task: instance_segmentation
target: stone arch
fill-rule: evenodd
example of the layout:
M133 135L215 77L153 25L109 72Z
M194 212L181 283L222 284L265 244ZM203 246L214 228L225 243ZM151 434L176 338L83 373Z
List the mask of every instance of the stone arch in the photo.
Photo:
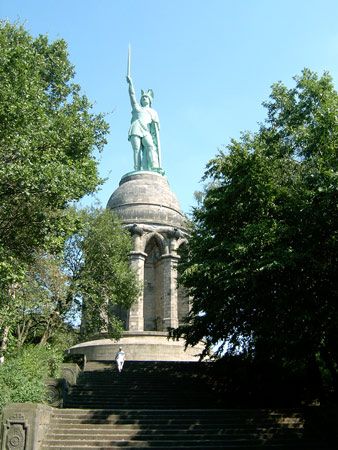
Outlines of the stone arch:
M146 256L144 264L143 303L144 329L146 331L162 331L163 315L163 284L164 270L162 256L164 252L164 239L160 234L153 232L146 236L144 252Z
M166 249L166 245L164 237L159 233L155 231L145 234L143 242L144 247L143 251L147 254L146 249L148 244L151 240L155 240L160 250L161 254L164 254Z
M180 238L176 241L175 250L177 251L183 246L187 244L188 242L187 238Z

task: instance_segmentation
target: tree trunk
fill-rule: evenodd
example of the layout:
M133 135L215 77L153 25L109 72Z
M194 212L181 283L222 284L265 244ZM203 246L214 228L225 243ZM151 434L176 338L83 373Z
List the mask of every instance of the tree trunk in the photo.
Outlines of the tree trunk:
M30 318L28 321L24 321L22 324L17 326L18 346L18 347L22 347L26 339L30 328L32 323L32 321Z
M10 330L10 326L5 326L3 330L1 344L0 351L1 363L5 362L4 361L4 352L6 351L8 343L9 334Z
M49 331L49 323L46 327L46 328L40 340L39 345L41 345L41 346L46 344L50 336Z
M5 325L3 329L1 344L0 351L1 362L3 363L4 361L4 353L7 349L9 334L11 326L9 325ZM16 291L19 285L16 283L14 283L9 287L8 292L9 296L15 301Z

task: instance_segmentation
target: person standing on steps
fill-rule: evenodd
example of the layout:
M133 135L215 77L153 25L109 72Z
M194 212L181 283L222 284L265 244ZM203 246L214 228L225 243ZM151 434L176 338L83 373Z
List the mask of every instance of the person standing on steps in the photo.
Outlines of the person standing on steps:
M118 371L120 372L122 371L125 360L125 353L122 349L122 347L119 347L119 351L116 353L115 360L117 364Z

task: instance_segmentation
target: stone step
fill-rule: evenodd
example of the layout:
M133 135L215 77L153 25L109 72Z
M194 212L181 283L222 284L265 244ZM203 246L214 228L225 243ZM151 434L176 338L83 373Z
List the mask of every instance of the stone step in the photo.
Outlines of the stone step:
M189 376L189 375L193 378L198 378L198 373L204 376L209 373L205 369L206 366L198 368L197 369L195 365L191 370L187 370L187 366L179 366L168 368L161 367L158 365L152 370L150 366L148 367L143 367L139 364L135 364L132 366L129 364L125 363L121 374L132 374L137 373L140 378L161 376L169 378L176 374L180 374L184 376ZM87 365L81 374L89 374L93 373L102 374L113 371L118 373L117 366L114 362L113 364L102 367L96 367Z
M68 398L65 402L65 408L79 408L81 404L86 404L85 408L94 409L103 408L108 409L112 408L119 409L131 408L136 409L160 409L164 406L168 409L174 409L175 405L177 405L177 409L186 409L187 403L192 409L205 408L207 409L211 407L215 409L223 409L226 405L222 402L211 402L206 399L176 399L175 398L169 399L165 398L163 399L159 398L147 399L134 397L126 398L105 398L89 399L84 396L82 397ZM87 406L91 404L93 406ZM116 406L121 405L123 406Z
M178 397L185 396L185 397L208 398L208 393L201 392L197 395L196 391L192 390L173 391L163 392L166 387L162 387L162 392L154 390L143 390L143 392L134 390L132 386L128 388L123 388L120 386L115 387L107 385L99 389L83 389L71 390L68 394L73 396L78 395L109 395L124 396L128 395L141 397L150 396L166 398L173 396ZM212 393L209 393L209 398L213 399L218 397L212 395ZM221 400L221 396L217 398Z
M88 423L92 420L95 424L98 421L110 423L114 423L120 421L123 423L143 423L151 422L161 423L159 422L176 424L179 423L196 423L207 424L211 423L224 424L230 424L253 423L257 424L257 425L261 423L267 426L272 426L277 423L272 420L253 420L249 422L236 418L225 420L221 417L217 419L209 418L202 418L176 417L174 416L170 418L162 417L155 418L149 417L143 417L141 416L138 418L99 416L77 417L59 417L52 420L59 422L84 421ZM299 422L291 422L289 423L283 423L283 426L288 426L293 424L297 424Z
M137 423L125 420L114 419L115 421L111 419L107 422L96 420L92 421L78 421L74 420L55 420L49 429L53 431L82 430L109 430L113 428L116 430L123 429L134 430L138 429L147 430L168 430L172 431L187 430L191 431L200 430L218 430L218 433L247 430L249 431L254 430L262 431L267 430L279 430L280 428L269 423L264 424L260 423L254 423L248 424L238 421L223 423L225 422L193 422L188 420L176 421L177 422L159 421L155 422L150 420L146 421L137 421ZM302 430L303 426L300 424L294 423L288 425L287 429Z
M65 407L69 408L111 408L122 409L126 408L143 409L147 409L162 408L164 404L167 409L186 409L187 404L192 408L209 408L212 406L217 409L218 408L222 409L225 406L223 402L211 402L206 400L204 401L199 399L195 400L183 399L139 399L136 397L121 399L108 398L102 399L88 399L84 398L68 398L65 403Z
M95 381L95 380L89 383L81 383L81 385L76 386L72 387L71 392L88 391L99 392L103 389L106 389L108 391L112 389L116 391L119 389L132 390L138 392L153 392L154 394L161 393L166 395L167 393L184 392L190 392L188 393L196 392L199 386L196 386L192 384L188 385L181 385L177 384L172 386L168 386L167 384L155 385L152 386L151 381L148 380L146 384L143 385L131 379L128 383L115 382L117 381L113 379L105 382L100 383ZM214 393L211 391L199 390L200 395L208 393L209 395Z
M195 362L187 361L144 361L130 360L126 359L126 363L131 366L137 367L138 369L145 368L149 369L150 368L157 368L159 367L164 368L183 367L187 370L188 369L195 371L197 367L202 367L203 369L211 363L209 362L203 362L193 361ZM115 360L91 360L87 361L86 368L94 366L101 367L110 366L111 364L115 364Z
M141 408L140 410L134 409L77 409L55 409L53 412L53 416L63 415L82 414L90 415L91 414L100 414L104 415L109 414L127 414L136 415L143 414L148 416L158 414L171 416L173 414L172 409L168 410L164 408L144 411ZM288 416L292 413L295 417L302 416L302 411L290 410L279 410L277 413L273 410L263 409L259 410L233 409L223 409L222 412L227 415L243 415L248 417L266 415L277 417ZM184 410L179 410L178 413L185 414L199 415L204 413L206 415L212 414L219 415L219 410L215 410L214 408L204 409L195 409L187 408Z
M217 402L211 402L207 399L198 399L188 398L182 399L170 398L172 399L164 398L149 398L151 399L134 397L124 398L87 398L84 396L82 397L67 398L64 404L65 408L81 408L81 405L86 405L82 408L96 409L100 408L111 409L109 408L121 409L160 409L164 406L168 409L180 409L186 409L187 405L192 409L205 408L207 409L211 407L215 409L221 409L228 405L221 401Z
M302 450L307 450L311 449L316 450L332 450L332 448L323 446L318 447L318 444L314 443L300 443L302 442L284 444L280 443L266 445L262 446L262 444L249 443L241 444L237 443L233 445L229 444L225 446L224 443L206 445L206 443L197 443L191 444L186 443L179 446L179 449L185 450L194 449L198 449L202 450L207 448L209 450L229 449L242 450L254 449L273 450L277 449L282 450L289 450L293 449ZM59 443L53 444L49 444L40 446L40 450L82 450L86 449L105 450L118 450L131 448L135 450L136 449L151 448L151 450L173 450L173 448L170 444L158 446L154 446L153 443L143 442L144 443L123 442L118 445L100 446L82 445L60 445Z
M126 449L138 449L151 448L151 450L173 450L173 448L184 450L184 449L203 450L208 449L208 450L231 449L239 450L258 449L262 449L262 445L248 444L243 445L235 444L234 445L221 443L216 445L211 443L187 443L181 444L177 447L173 446L168 443L154 446L153 443L141 442L125 442L124 441L107 446L85 445L81 444L68 446L68 444L51 443L41 446L39 450L82 450L86 449L105 450L121 450L121 448ZM280 449L278 450L302 449L317 448L313 447L296 445L287 445L277 444L272 446L264 446L264 450L269 450Z
M66 409L56 410L52 415L53 419L62 418L100 418L127 419L131 420L148 419L153 420L164 419L171 420L182 419L211 420L213 421L218 419L223 421L246 420L250 422L261 420L272 422L277 422L280 424L301 423L303 415L301 411L282 410L278 412L269 410L213 409L177 409L179 410L153 409L80 409L74 408L72 409Z
M163 402L164 407L166 401L171 403L176 402L181 403L192 402L196 404L203 403L204 407L207 403L211 404L210 403L209 399L203 396L189 395L176 396L176 395L170 397L160 396L150 396L149 394L145 395L132 393L125 397L121 394L115 393L108 393L105 395L102 393L96 397L95 394L90 394L86 395L85 393L82 394L72 395L66 399L70 402L74 400L74 401L78 402L85 401L104 401L108 402L111 401L128 402L135 401L146 404L154 402L156 403ZM221 399L219 402L215 402L216 404L221 403ZM94 399L88 396L93 395ZM193 408L190 404L186 405L189 406L193 409Z
M167 397L171 395L185 395L190 396L194 395L198 397L206 397L209 393L209 397L213 398L216 397L214 393L210 392L200 391L192 387L188 388L181 387L166 389L166 385L152 389L149 387L144 387L130 383L128 385L124 386L120 384L107 383L107 384L96 385L95 387L89 385L83 386L78 386L77 388L69 390L71 395L75 395L78 393L84 393L89 395L94 394L110 394L121 395L128 392L128 395L138 394L143 396L148 395Z
M143 396L150 395L158 397L181 396L195 396L200 398L209 396L209 398L223 398L214 393L201 390L192 387L188 388L178 386L176 389L168 388L164 385L160 387L152 389L150 387L137 385L130 383L125 386L111 383L109 384L96 385L95 387L89 385L78 387L74 389L70 389L69 394L72 395L82 394L89 395L103 395L101 394L118 395L135 395Z
M226 417L222 415L216 417L213 415L200 416L196 415L178 415L179 410L172 409L173 415L171 416L167 414L161 416L161 411L169 411L167 410L158 410L158 415L151 416L143 414L128 415L110 414L105 415L103 414L90 414L86 415L82 414L64 415L59 415L52 420L76 420L74 419L83 420L97 419L106 420L110 419L113 420L126 420L135 421L144 420L142 421L151 420L163 420L161 421L169 420L174 422L182 420L188 421L209 422L218 421L224 423L238 423L236 422L253 423L263 422L270 425L276 423L280 426L281 425L286 426L295 423L302 423L302 418L272 418L261 416L263 417L255 417L247 418L242 416ZM183 408L182 411L186 411Z
M136 382L141 385L149 385L150 382L157 386L163 385L174 386L181 382L185 384L194 385L199 385L203 384L203 380L189 380L189 377L172 377L168 378L162 377L152 377L138 378L133 374L129 374L114 372L109 373L100 375L98 374L92 374L89 376L80 376L79 379L82 383L103 382L111 383L113 380L119 383L124 384L122 383L128 384L132 380Z
M108 399L104 400L100 400L88 399L88 402L84 399L73 399L69 400L65 403L65 407L73 407L71 408L81 407L81 405L86 405L82 408L116 408L120 409L124 408L147 409L161 408L164 403L167 409L185 409L187 405L187 402L181 401L176 401L173 399L170 401L163 401L154 399L150 401L133 399L133 398L121 400L115 399L110 400ZM207 408L211 406L209 402L195 401L197 402L189 402L189 406L192 408L206 407ZM224 405L220 403L220 408L224 408ZM217 408L217 404L213 406Z
M103 385L108 386L119 386L128 387L132 383L136 387L144 387L156 389L160 389L164 387L171 390L175 390L181 386L187 388L193 389L197 387L207 388L199 382L192 382L188 380L170 381L166 382L165 380L156 380L150 379L140 380L133 377L128 378L126 377L122 379L122 376L113 374L111 376L103 377L99 377L83 378L78 381L81 385L73 387L76 389L83 386L95 388ZM210 386L206 389L210 390Z
M75 435L85 436L90 434L95 435L113 435L117 434L130 435L137 433L147 435L169 435L185 433L189 433L189 435L205 435L206 432L210 433L211 431L218 436L232 435L241 436L250 434L262 436L280 430L277 428L249 426L245 427L235 427L204 426L200 425L193 428L184 426L174 425L168 426L164 425L156 427L153 425L144 426L136 425L132 426L129 424L124 425L120 424L106 424L98 425L88 424L70 424L67 426L59 426L56 424L49 428L48 436ZM298 432L298 436L302 430L298 427L294 427L293 433ZM282 434L288 432L284 430L279 433Z
M91 390L73 391L69 392L69 397L74 397L80 398L85 396L95 398L127 398L150 399L182 399L186 399L190 400L192 399L196 401L201 400L218 400L210 395L208 397L207 393L202 393L198 396L193 392L172 393L168 392L164 394L159 392L137 392L131 391L127 393L120 390L116 393L113 389L109 390L108 389L99 391ZM218 398L219 402L223 400L222 398Z
M74 390L83 389L81 388L98 390L103 387L108 388L123 388L127 389L132 387L137 390L138 389L146 389L147 391L154 390L158 391L160 390L167 389L170 391L176 391L181 389L193 391L197 388L202 388L208 392L212 392L209 387L201 386L198 384L178 382L175 384L162 383L157 385L150 380L145 381L144 383L140 383L138 380L132 379L123 382L112 377L112 378L106 380L101 382L94 379L89 382L85 382L80 380L80 385L72 387Z
M121 373L118 372L116 364L112 365L104 368L85 367L87 368L81 373L81 376L90 376L94 373L97 375L104 375L113 372L122 376L131 376L136 373L139 378L149 378L147 377L159 378L160 376L165 378L170 379L174 376L181 375L179 376L189 377L189 376L193 379L197 379L200 377L198 375L206 376L205 372L202 374L202 370L196 371L188 371L183 368L174 368L170 370L166 370L156 369L156 371L151 371L147 369L142 370L140 367L130 368L126 363Z
M153 415L141 414L137 415L119 414L69 414L59 415L53 418L54 428L63 429L66 427L81 428L89 428L95 425L105 426L108 427L114 424L114 428L121 427L130 427L146 429L183 429L187 430L202 429L211 431L216 429L220 431L225 429L230 430L246 430L250 431L253 429L264 430L268 430L276 432L283 427L287 430L301 430L303 426L302 419L297 417L291 418L279 417L281 418L258 417L249 419L244 417L231 416L227 417L211 415L186 414L182 415L178 414L178 411L174 411L171 417L167 410L165 415Z
M124 408L147 409L161 408L164 404L169 409L202 408L223 408L227 406L222 398L218 396L206 385L204 373L211 366L207 363L157 362L128 362L121 374L116 371L115 363L111 361L99 362L95 361L87 363L86 370L80 377L77 386L72 387L64 404L65 408Z
M110 425L132 425L136 424L143 427L147 426L151 426L156 423L156 427L163 426L168 426L168 420L163 419L155 422L151 419L140 419L134 422L129 419L76 419L55 419L53 422L59 426L66 424L74 427L82 424L87 425L95 424ZM176 420L172 419L169 426L182 428L191 427L200 427L211 429L223 427L250 428L251 427L238 420L230 421L226 422L222 421L192 421L188 419ZM253 422L254 426L261 428L278 429L278 426L271 423L261 423ZM288 424L288 428L301 428L301 425L297 424Z
M217 449L249 450L247 449L273 450L277 449L282 450L289 450L293 449L302 450L307 450L311 449L316 450L332 450L332 448L320 446L314 443L303 443L299 442L297 443L292 443L284 444L278 443L266 445L252 443L238 444L240 443L232 444L225 444L223 443L206 445L205 443L196 443L192 444L188 443L181 444L178 448L183 450L184 449L204 450L204 449L208 448L208 450ZM153 450L173 450L173 446L169 445L154 446L153 443L131 443L122 442L117 445L101 446L100 447L82 444L69 446L68 444L60 445L59 443L40 446L40 450L81 450L85 449L106 450L118 450L131 448L135 450L136 449L150 448Z
M173 391L165 392L164 394L162 387L162 392L154 390L150 391L134 390L133 387L126 389L121 390L121 387L104 386L100 389L82 389L72 390L68 393L73 396L78 395L97 395L102 397L107 395L112 396L125 396L127 390L128 392L128 396L136 396L141 398L143 397L150 396L158 398L166 398L170 396L181 397L189 397L189 398L193 396L199 398L213 398L210 394L202 392L197 395L195 391L182 391L178 392Z
M154 421L148 420L139 420L134 426L136 428L148 429L149 428L153 429L156 425L156 429L164 428L181 429L190 429L221 430L224 428L229 429L234 428L242 430L249 430L256 429L263 430L267 429L273 431L281 429L281 428L270 423L255 423L247 426L239 421L235 421L226 423L222 422L213 423L209 422L195 424L195 423L188 420L176 421L173 420L168 426L167 421L158 421L155 425ZM97 419L86 420L78 419L72 419L68 420L57 420L53 422L54 426L60 428L65 426L74 429L82 426L107 425L108 429L111 425L117 426L132 426L134 425L127 420L111 419L107 420ZM286 429L301 430L303 425L295 424L289 424Z
M314 443L302 443L302 442L283 444L284 443L267 444L265 445L253 443L248 443L242 444L238 443L234 444L223 444L225 443L212 444L200 443L196 442L197 443L182 443L176 449L185 449L204 450L207 448L210 450L228 449L239 450L258 449L262 450L273 450L277 449L282 450L289 450L293 449L302 450L307 450L311 449L316 450L332 450L332 448L323 446L318 447L318 444ZM40 446L40 450L81 450L85 449L106 450L118 450L131 448L135 450L136 449L150 448L153 450L173 450L173 446L166 444L159 446L155 446L151 443L144 442L140 443L134 442L123 442L116 445L103 446L97 447L99 446L84 445L82 444L69 446L68 444L61 445L58 443L52 444L52 443Z
M201 386L201 382L191 382L187 379L182 379L175 382L171 380L167 382L164 380L156 380L149 378L142 380L140 380L134 377L125 377L122 375L112 374L111 376L99 377L88 377L80 379L80 383L84 385L89 385L93 383L106 384L114 384L127 385L131 382L137 385L142 386L148 386L149 388L153 385L155 387L168 386L168 388L176 387L181 385L193 387L194 386Z
M158 432L151 433L147 432L134 432L132 433L117 432L103 433L99 432L95 433L76 433L72 434L66 433L62 434L50 433L46 436L49 442L56 441L64 442L77 441L82 441L91 442L111 440L127 440L134 439L138 440L157 441L172 440L185 442L188 441L202 441L211 439L215 442L222 441L240 441L257 439L257 441L265 440L269 439L270 435L254 433L249 434L245 433L232 435L233 434L220 434L214 435L203 433L177 433L174 437L172 433ZM278 441L288 441L291 439L289 436L285 435L283 440L283 436L278 436ZM291 438L294 439L295 435Z
M260 429L281 429L280 424L270 421L255 421L247 422L239 419L227 420L212 420L204 419L192 420L188 418L176 419L160 419L140 418L135 420L119 418L109 418L105 419L101 418L59 418L53 419L53 423L57 425L58 428L72 425L73 427L85 425L96 424L109 425L109 424L125 426L142 426L144 429L148 424L152 428L156 427L187 428L189 425L189 429L202 428L222 428L251 429L254 427ZM284 423L283 426L288 429L301 429L304 423L295 421L294 422Z
M239 409L225 409L224 400L210 389L215 385L208 383L208 372L211 366L207 363L143 362L126 362L123 372L119 374L116 370L114 362L89 362L78 380L78 385L71 388L65 403L66 409L54 410L46 438L40 450L85 450L150 449L155 450L200 449L231 449L244 450L260 448L285 450L296 449L308 449L324 450L325 447L304 440L303 420L303 410Z
M98 419L63 418L59 419L54 419L53 422L58 429L65 429L70 426L74 428L84 426L87 428L91 425L101 424L108 427L114 425L116 429L121 425L123 427L127 426L135 428L140 427L144 429L148 427L152 429L156 426L158 429L160 426L165 427L178 428L180 429L189 427L189 429L212 429L216 428L221 429L229 429L233 428L240 429L275 429L280 429L280 425L272 422L253 421L247 423L235 418L233 421L224 421L218 420L214 421L210 420L205 420L173 419L169 421L164 419L160 419L155 421L151 419L141 419L135 420L115 418L116 419ZM284 426L288 429L302 429L304 424L296 422L291 422Z
M131 440L125 439L103 439L90 441L78 439L64 441L58 440L47 440L49 448L57 446L61 448L64 446L70 447L85 448L89 447L98 448L114 446L121 446L129 448L138 447L166 447L174 449L180 449L187 445L193 448L195 446L207 448L212 447L227 448L229 445L235 448L236 444L242 447L245 445L248 449L254 445L262 447L263 442L258 439L248 438L237 439L219 440L218 441L209 437L209 439L188 439L184 440L178 439L160 439L156 441L136 439ZM270 443L266 445L282 446L286 448L295 444L295 448L299 448L294 441L288 440L290 441L278 441L274 444Z
M162 416L172 418L173 416L178 417L185 417L189 416L201 418L202 417L212 417L213 419L218 418L222 415L223 418L246 418L251 420L254 419L268 418L279 421L284 420L300 420L303 416L302 410L288 410L290 409L276 411L267 409L193 409L181 409L176 411L164 409L145 410L129 409L74 409L64 409L54 410L52 417L69 416L85 416L90 417L94 416L113 417L133 417L138 418L143 416L152 418Z

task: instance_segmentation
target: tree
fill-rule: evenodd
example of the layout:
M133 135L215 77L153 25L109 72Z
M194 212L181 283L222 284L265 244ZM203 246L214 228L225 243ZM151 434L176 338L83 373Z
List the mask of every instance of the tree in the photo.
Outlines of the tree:
M34 255L40 252L52 253L62 250L65 241L76 229L76 221L68 204L94 191L102 181L98 176L97 161L93 151L102 151L108 126L102 115L91 113L91 105L86 96L81 94L79 86L73 82L74 70L68 59L66 42L61 39L49 44L47 36L33 37L21 26L0 21L0 73L1 87L0 110L0 311L11 306L17 288L24 279L27 267L32 262ZM2 349L6 346L9 329L7 324L1 327Z
M115 214L109 210L91 208L76 211L79 230L66 241L64 253L56 255L45 253L36 255L33 262L28 266L22 282L16 287L15 294L10 304L3 305L0 320L0 328L7 326L11 329L12 347L17 349L27 344L41 344L52 343L58 340L58 336L62 335L64 340L68 336L65 343L75 338L75 331L81 315L83 323L81 339L104 331L118 339L123 328L123 324L116 315L116 308L128 309L137 297L139 288L136 276L129 263L128 255L132 248L131 236L122 226Z
M337 381L338 355L337 253L338 221L337 211L338 119L338 95L328 74L319 77L306 68L299 77L295 77L296 86L289 89L281 83L273 84L270 100L263 105L267 108L267 118L257 133L243 133L239 141L232 140L225 152L221 152L208 164L204 179L210 182L201 202L193 211L192 235L181 265L181 281L193 299L192 308L185 324L175 332L176 336L184 336L189 344L195 344L202 339L206 339L206 351L219 344L218 356L226 350L231 353L244 352L262 358L305 367L320 366Z
M67 242L65 254L65 268L71 280L70 291L73 301L81 307L82 319L82 337L84 338L103 331L116 338L120 337L124 325L116 314L116 308L128 309L136 299L140 289L135 272L130 266L129 253L132 249L131 237L128 231L123 228L117 216L110 210L95 208L79 211L83 225L82 229Z
M71 300L69 297L69 290L70 278L63 269L64 265L61 255L41 254L36 256L35 260L28 268L24 282L22 282L16 292L16 297L11 306L11 311L14 312L15 324L13 328L13 332L17 340L17 346L20 347L27 341L42 344L46 343L58 333L63 331L68 328L67 323L73 320L74 315L74 308Z
M68 214L69 203L95 191L102 180L98 177L97 161L93 154L94 150L102 150L108 127L102 116L91 113L91 105L85 95L81 95L79 86L73 82L74 70L68 59L66 42L61 39L49 44L47 36L32 37L20 26L0 22L0 74L1 84L0 117L0 268L7 273L8 280L13 279L19 274L14 260L23 261L30 258L36 248L52 250L62 248L65 238L74 228L72 216Z

